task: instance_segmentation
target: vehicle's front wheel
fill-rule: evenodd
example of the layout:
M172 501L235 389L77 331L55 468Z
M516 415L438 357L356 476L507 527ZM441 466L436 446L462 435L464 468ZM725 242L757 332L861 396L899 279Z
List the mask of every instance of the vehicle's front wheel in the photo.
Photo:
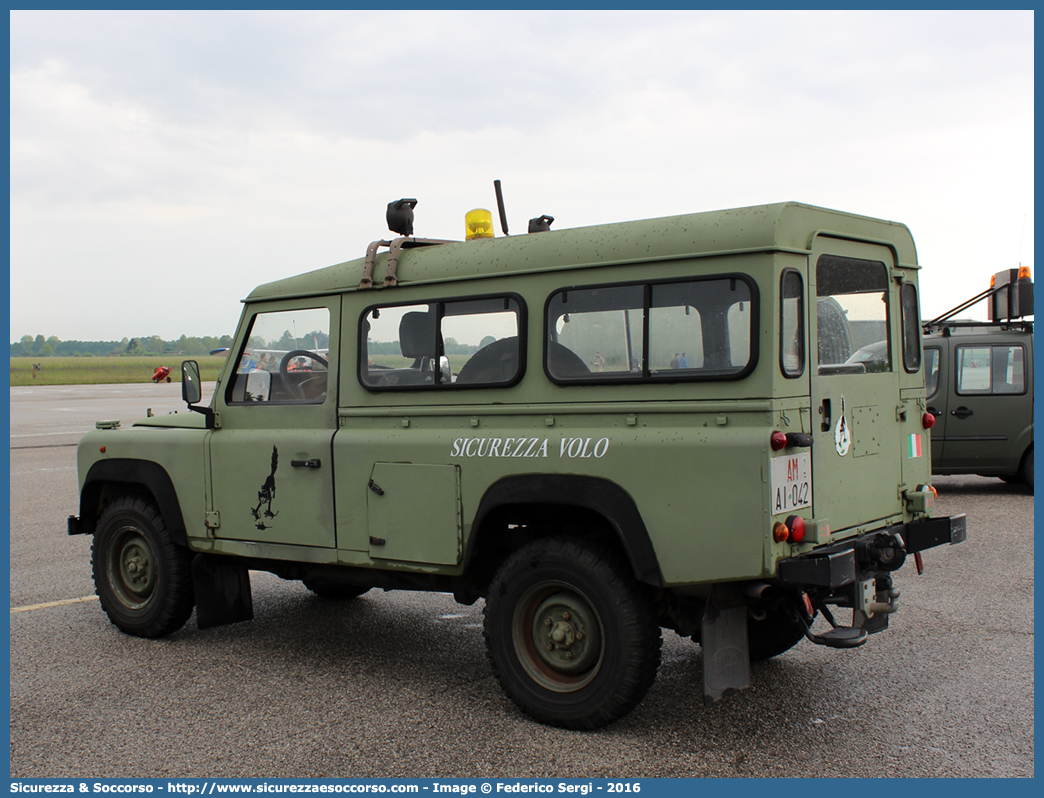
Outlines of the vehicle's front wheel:
M192 552L172 541L158 510L149 500L139 497L126 496L116 499L106 508L98 522L92 547L92 566L95 585L102 607L113 624L128 634L150 638L164 636L180 629L190 617L195 603L191 572Z
M490 663L504 690L522 710L540 722L572 729L591 729L603 726L627 714L640 702L655 679L660 660L661 634L643 587L634 578L626 561L600 546L581 540L544 538L529 543L510 556L495 575L485 607L485 635Z

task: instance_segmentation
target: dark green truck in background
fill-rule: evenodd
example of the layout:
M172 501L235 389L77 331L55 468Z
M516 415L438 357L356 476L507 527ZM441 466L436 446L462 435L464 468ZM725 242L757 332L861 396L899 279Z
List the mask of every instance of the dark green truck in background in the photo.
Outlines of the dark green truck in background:
M995 276L991 288L925 325L924 350L928 410L937 418L931 433L933 473L941 475L970 474L999 477L1007 481L1025 485L1033 493L1034 455L1034 376L1033 321L1022 318L1033 315L1032 281L1027 268L1004 270ZM953 321L952 317L982 300L989 301L989 322Z

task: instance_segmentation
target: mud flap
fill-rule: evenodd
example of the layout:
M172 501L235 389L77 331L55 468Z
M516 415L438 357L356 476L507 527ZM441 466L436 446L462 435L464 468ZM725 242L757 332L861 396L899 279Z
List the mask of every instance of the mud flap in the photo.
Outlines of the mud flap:
M192 572L195 595L197 625L200 630L253 619L252 595L248 571L245 567L228 558L200 553L192 561Z
M747 632L747 608L743 604L731 600L726 589L720 585L715 585L706 604L702 621L701 645L703 650L703 680L705 705L710 706L723 698L750 687L749 647Z

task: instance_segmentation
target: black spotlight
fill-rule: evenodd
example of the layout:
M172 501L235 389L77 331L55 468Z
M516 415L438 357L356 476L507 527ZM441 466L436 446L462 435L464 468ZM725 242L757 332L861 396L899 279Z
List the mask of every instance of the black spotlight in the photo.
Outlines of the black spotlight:
M554 217L546 215L541 216L529 220L528 233L546 232L550 231L550 224L554 221Z
M389 229L403 236L413 236L414 208L418 201L414 198L404 198L388 203L386 218Z

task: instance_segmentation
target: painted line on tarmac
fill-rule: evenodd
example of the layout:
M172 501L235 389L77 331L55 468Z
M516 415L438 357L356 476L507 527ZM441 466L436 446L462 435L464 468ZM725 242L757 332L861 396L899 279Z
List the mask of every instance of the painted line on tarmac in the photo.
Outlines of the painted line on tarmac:
M71 599L62 600L11 608L11 614L38 610L61 606L98 600L98 596L94 595Z
M73 443L63 444L55 444L31 446L10 446L11 451L33 450L49 448L66 448L78 446L78 443L74 442Z

